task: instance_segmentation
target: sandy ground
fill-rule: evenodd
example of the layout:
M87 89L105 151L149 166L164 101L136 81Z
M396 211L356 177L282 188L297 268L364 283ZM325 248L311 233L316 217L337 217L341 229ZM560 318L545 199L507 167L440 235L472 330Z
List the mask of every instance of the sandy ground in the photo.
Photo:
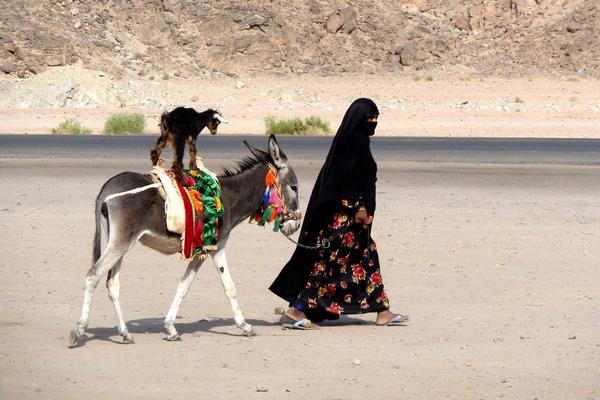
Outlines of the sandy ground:
M183 105L202 110L209 106L217 107L231 123L221 127L220 134L263 134L265 117L290 118L316 115L329 122L334 132L350 102L359 97L371 97L378 103L381 113L378 135L488 137L533 137L600 138L600 81L569 76L550 78L537 77L512 79L474 76L464 73L440 73L433 75L376 76L370 75L328 77L314 76L294 76L222 77L209 80L189 79L115 81L100 72L64 67L21 81L0 81L3 94L0 98L0 133L48 133L66 118L74 118L97 133L102 132L105 120L113 113L126 111L144 113L147 119L146 132L156 134L159 113Z
M384 279L394 310L411 314L412 322L406 327L375 327L372 314L348 319L316 331L283 331L272 310L285 304L266 289L294 248L277 233L244 223L233 233L227 252L245 317L255 326L258 337L243 337L234 325L216 270L206 263L182 306L177 326L182 342L163 342L162 322L185 264L176 256L164 256L138 245L126 256L122 276L122 305L136 345L120 345L111 304L101 284L96 293L87 341L77 349L67 349L68 334L79 317L85 274L90 265L94 198L104 180L126 168L145 172L146 160L1 159L0 178L5 188L0 200L2 250L0 270L0 399L178 399L201 398L262 399L441 399L600 399L600 255L598 245L600 237L600 167L587 167L380 163L377 216L373 234L379 246ZM304 206L319 165L308 161L295 161ZM256 392L257 385L267 385L268 392Z

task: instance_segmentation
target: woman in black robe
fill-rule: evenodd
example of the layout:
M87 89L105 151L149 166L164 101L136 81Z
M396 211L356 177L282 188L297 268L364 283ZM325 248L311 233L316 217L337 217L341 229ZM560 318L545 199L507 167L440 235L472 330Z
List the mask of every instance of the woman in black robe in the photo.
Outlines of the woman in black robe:
M370 137L374 134L379 113L373 100L362 98L353 102L347 111L334 139L328 155L315 183L306 211L299 239L300 244L313 248L297 246L291 258L270 287L272 292L289 302L290 308L284 315L295 321L299 321L298 327L305 328L310 327L312 321L321 321L325 319L337 319L341 313L346 314L377 312L376 325L398 324L407 321L407 316L392 313L389 309L389 302L382 283L376 246L370 235L371 225L376 207L376 181L377 165L370 151Z

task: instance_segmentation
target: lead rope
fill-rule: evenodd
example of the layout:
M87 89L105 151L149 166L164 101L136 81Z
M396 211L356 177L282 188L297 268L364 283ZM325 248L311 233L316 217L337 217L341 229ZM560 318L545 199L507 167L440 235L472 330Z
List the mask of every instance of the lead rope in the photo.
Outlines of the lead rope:
M302 244L294 240L290 237L289 236L285 236L288 240L300 247L305 249L316 250L321 249L325 249L329 248L331 244L329 240L325 238L322 239L320 243L319 244L318 242L316 246L311 246Z

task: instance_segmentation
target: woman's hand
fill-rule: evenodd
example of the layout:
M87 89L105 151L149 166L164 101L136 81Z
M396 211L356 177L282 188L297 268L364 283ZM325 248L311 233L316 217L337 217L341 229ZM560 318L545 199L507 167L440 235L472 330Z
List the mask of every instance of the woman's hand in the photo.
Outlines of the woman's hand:
M373 220L373 216L369 216L367 213L366 209L364 207L360 207L357 211L355 215L355 223L360 224L361 224L365 227L366 227L371 224Z

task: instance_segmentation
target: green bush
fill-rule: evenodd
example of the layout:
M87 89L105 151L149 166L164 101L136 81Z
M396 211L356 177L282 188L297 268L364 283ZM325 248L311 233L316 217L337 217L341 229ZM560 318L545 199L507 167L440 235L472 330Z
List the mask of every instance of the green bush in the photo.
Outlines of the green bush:
M287 134L292 135L315 134L325 134L330 133L330 128L328 123L324 121L319 117L315 116L311 116L303 120L299 118L276 120L274 117L270 116L265 118L266 134Z
M139 113L118 113L110 116L105 123L104 128L104 133L107 134L122 135L143 133L145 125L145 118L143 114Z
M52 134L65 135L87 135L91 134L92 130L88 128L82 126L80 122L74 119L66 119L60 123L58 127L52 129Z
M322 133L326 134L331 132L329 124L320 118L316 116L311 116L305 119L304 122L308 128L308 132Z

